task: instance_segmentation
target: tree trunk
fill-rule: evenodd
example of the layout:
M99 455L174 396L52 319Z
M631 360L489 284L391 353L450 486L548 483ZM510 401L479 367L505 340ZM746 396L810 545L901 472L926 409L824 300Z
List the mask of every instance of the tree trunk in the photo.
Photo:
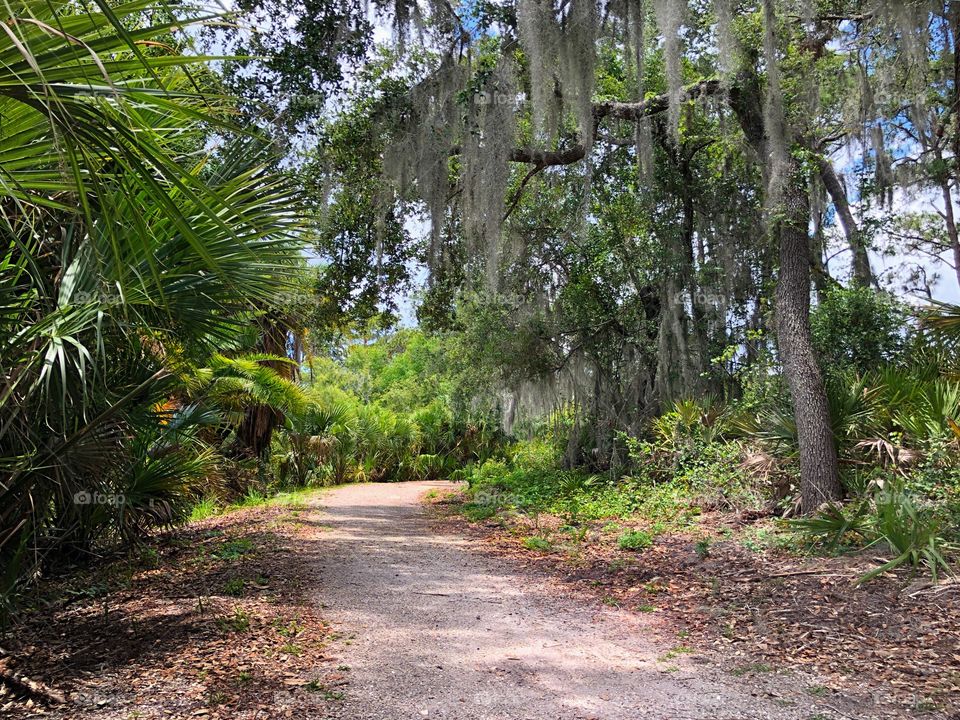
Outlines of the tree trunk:
M941 190L944 202L944 218L953 256L953 263L958 282L960 284L960 236L958 232L952 200L951 181L958 182L957 165L956 159L960 156L960 100L960 32L960 6L956 3L950 3L948 12L951 41L953 48L953 102L951 110L953 118L953 134L951 140L951 148L954 161L953 165L954 171L949 178L944 178L941 184ZM938 152L938 160L942 160L942 153Z
M783 217L774 228L779 240L780 265L775 293L775 319L779 349L794 408L800 454L802 510L809 513L825 502L842 498L838 461L832 429L825 385L812 343L809 320L811 279L810 241L807 230L810 212L805 188L798 180L799 169L794 166L790 183L783 193Z
M241 452L244 456L262 460L268 455L274 431L284 420L283 414L264 404L254 404L246 409L244 418L238 427L236 433ZM286 320L275 313L269 313L256 320L260 333L257 352L283 357L287 357L287 341L289 324ZM290 380L295 376L296 368L292 364L266 361L263 363L276 371L282 376Z
M845 190L829 160L824 157L820 162L820 176L837 212L842 227L852 253L853 284L860 287L868 287L875 283L870 263L868 251L863 239L863 235L851 211Z
M813 233L811 249L811 267L813 284L818 301L822 301L823 297L830 287L830 279L823 261L825 242L821 216L812 215Z
M824 502L842 497L838 462L829 413L829 408L825 385L812 343L810 324L811 259L808 229L810 218L809 199L797 163L794 159L782 195L783 206L777 214L781 219L770 228L778 242L780 265L775 293L775 324L781 359L792 400L800 453L802 511L809 512ZM739 74L737 83L730 91L731 106L746 137L768 177L770 172L761 87L756 70L747 68Z
M953 256L953 264L958 283L960 283L960 234L957 227L953 206L952 193L949 179L944 179L940 182L940 186L944 204L943 216Z

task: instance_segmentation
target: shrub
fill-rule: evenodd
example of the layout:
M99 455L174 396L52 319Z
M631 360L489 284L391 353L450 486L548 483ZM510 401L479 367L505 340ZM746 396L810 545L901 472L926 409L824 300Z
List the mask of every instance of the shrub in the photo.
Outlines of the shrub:
M542 537L532 536L533 537L528 537L523 540L523 545L528 549L543 552L547 552L552 550L552 545L549 541Z
M830 372L840 368L851 368L862 372L895 360L904 348L904 329L907 325L908 314L905 307L887 294L863 287L834 288L825 293L820 302L811 312L811 327L814 343L825 368Z
M494 516L497 512L497 506L491 504L481 503L467 503L463 508L463 514L470 522L479 522Z
M940 533L942 523L931 508L917 505L909 493L901 491L882 492L876 502L873 529L878 538L886 544L895 555L890 561L860 578L857 583L866 582L891 569L907 564L914 568L925 565L935 582L940 572L950 573L950 567L944 556L947 546Z
M653 544L653 538L648 532L636 530L623 533L618 539L618 545L619 549L636 551L648 548Z
M945 555L951 548L942 535L942 520L932 506L919 504L911 493L899 487L879 492L874 498L866 499L853 506L843 507L836 504L827 505L811 517L792 521L791 525L814 541L834 550L846 541L857 541L864 546L885 546L893 556L889 561L858 579L857 584L868 582L883 573L904 565L914 568L925 566L935 581L942 572L950 573L950 568Z
M559 467L561 459L560 453L554 443L547 440L539 439L526 440L517 442L508 448L507 453L510 462L515 466L530 469L551 469Z

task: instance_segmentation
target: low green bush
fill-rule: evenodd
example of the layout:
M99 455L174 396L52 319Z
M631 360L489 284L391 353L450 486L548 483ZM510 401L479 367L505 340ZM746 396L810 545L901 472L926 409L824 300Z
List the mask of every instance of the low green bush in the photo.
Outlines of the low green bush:
M649 547L653 544L653 538L648 532L642 531L629 531L622 534L618 539L618 546L620 549L633 551L645 549Z
M702 434L699 429L693 436L684 437L679 429L700 428L700 419L720 428L721 409L694 411L689 403L669 413L661 424L659 442L646 441L624 435L620 437L630 457L631 473L620 478L560 468L561 454L557 442L540 435L508 446L504 456L474 466L464 473L471 497L484 499L487 504L496 497L495 506L531 513L548 513L560 516L570 524L603 519L620 519L641 515L677 526L687 525L704 509L739 509L760 507L766 500L764 492L755 479L741 469L743 446L740 441L719 439L716 433Z
M547 552L552 550L552 544L544 538L535 536L533 537L528 537L524 539L523 544L527 549L543 552Z
M935 581L943 573L950 573L951 569L946 557L948 552L955 549L945 538L943 532L944 520L937 506L917 500L914 494L898 486L879 491L875 496L847 506L832 504L826 506L810 517L793 520L790 524L813 542L821 544L832 550L852 546L885 548L892 557L889 561L859 578L857 584L867 582L888 571L904 565L917 569L924 566Z

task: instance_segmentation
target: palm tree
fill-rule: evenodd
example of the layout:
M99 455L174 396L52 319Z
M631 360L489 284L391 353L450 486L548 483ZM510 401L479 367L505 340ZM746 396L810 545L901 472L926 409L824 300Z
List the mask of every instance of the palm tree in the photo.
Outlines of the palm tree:
M176 39L184 26L214 20L213 16L182 10L173 18L141 0L115 6L96 0L94 7L34 0L5 0L9 18L0 31L0 567L7 567L7 582L36 567L52 548L87 544L103 533L141 527L148 518L164 518L163 507L209 468L204 451L181 444L175 453L165 440L171 417L164 403L184 380L184 365L208 358L216 349L232 347L261 307L269 307L300 265L298 195L290 180L275 171L256 139L223 140L243 135L231 126L229 100L202 88L215 86L202 58L185 54Z

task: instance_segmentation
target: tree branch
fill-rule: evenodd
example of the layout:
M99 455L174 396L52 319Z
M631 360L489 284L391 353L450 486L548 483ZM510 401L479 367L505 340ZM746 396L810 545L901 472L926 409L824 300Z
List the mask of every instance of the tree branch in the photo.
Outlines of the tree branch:
M821 156L820 163L820 175L823 183L832 200L854 259L854 280L860 286L867 287L873 283L873 276L866 247L863 242L863 237L850 208L846 192L829 159Z
M636 122L643 118L666 112L669 106L669 94L664 94L637 102L627 102L607 101L594 104L593 111L595 123L604 118L611 118L632 121ZM721 83L719 79L708 79L686 87L683 92L682 101L690 101L698 98L715 94L721 90Z
M506 221L518 204L527 183L531 180L533 176L543 170L544 166L540 164L534 164L528 173L524 176L512 197L502 220Z
M641 119L666 112L669 106L669 95L663 94L637 102L606 101L593 104L594 132L595 139L601 121L607 118L637 122ZM586 149L582 142L568 149L552 151L530 148L516 148L510 154L509 159L514 162L526 163L544 167L569 165L584 159L586 155ZM721 90L721 82L717 78L699 82L689 86L683 92L683 102L716 94ZM460 148L454 148L452 154L459 154Z

